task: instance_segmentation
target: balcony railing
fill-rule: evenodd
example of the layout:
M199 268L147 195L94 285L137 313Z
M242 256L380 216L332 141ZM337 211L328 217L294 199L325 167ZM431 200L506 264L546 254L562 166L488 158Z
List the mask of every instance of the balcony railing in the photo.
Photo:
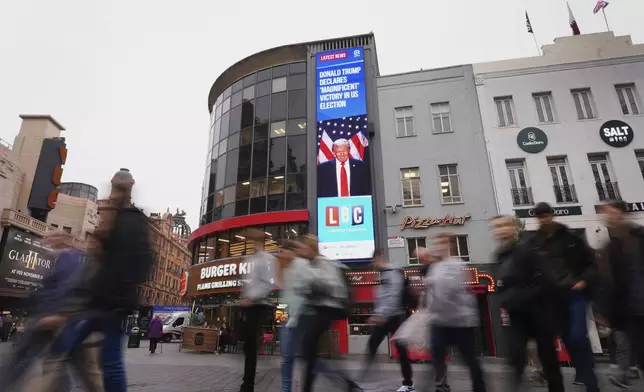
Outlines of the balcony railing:
M606 182L604 183L599 182L595 183L599 198L599 200L603 202L606 201L617 201L622 199L617 182Z
M30 216L11 209L3 209L0 220L1 226L14 226L35 234L42 237L48 232L60 229L58 229L34 218ZM66 244L81 249L85 247L85 242L71 235L72 234L63 233L64 236L67 237Z
M570 184L568 185L554 185L553 187L557 203L577 203L578 201L574 184Z
M532 205L534 204L532 192L531 188L511 188L511 192L514 206L521 206Z

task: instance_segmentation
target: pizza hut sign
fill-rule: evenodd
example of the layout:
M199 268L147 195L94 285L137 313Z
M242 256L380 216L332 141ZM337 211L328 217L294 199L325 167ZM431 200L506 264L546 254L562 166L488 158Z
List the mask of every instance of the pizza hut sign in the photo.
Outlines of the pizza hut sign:
M401 230L410 229L426 229L433 226L461 226L465 224L466 220L471 218L471 215L467 214L466 215L459 217L452 215L448 215L443 218L425 218L415 217L409 216L405 217L401 223Z

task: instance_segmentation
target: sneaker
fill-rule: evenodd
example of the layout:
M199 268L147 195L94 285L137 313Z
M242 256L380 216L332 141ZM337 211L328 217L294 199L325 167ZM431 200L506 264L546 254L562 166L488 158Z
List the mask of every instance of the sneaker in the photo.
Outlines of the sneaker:
M608 380L609 378L610 383L617 387L625 389L628 388L628 383L615 376L609 376Z
M405 385L403 385L395 392L408 392L415 391L415 387L413 385L409 386Z

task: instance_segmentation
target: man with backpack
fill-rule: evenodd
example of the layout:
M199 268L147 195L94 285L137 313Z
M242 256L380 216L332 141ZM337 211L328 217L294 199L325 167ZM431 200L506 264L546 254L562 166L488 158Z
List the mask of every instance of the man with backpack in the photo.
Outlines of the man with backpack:
M305 362L303 382L303 392L311 392L315 377L319 343L324 333L332 327L333 321L347 318L351 307L350 292L345 273L347 267L340 263L329 259L319 254L317 237L310 235L305 235L300 241L302 245L299 253L302 258L308 260L310 267L299 276L300 284L294 288L297 294L305 298L300 318L301 327L304 332L302 343L302 349ZM333 369L328 376L334 375L336 379L342 380L342 387L352 391L361 389L339 369ZM330 366L324 366L330 370Z
M368 323L374 325L367 347L367 358L360 379L364 377L373 364L378 348L388 334L394 334L407 317L406 307L416 307L415 298L402 269L392 267L379 250L375 250L372 262L373 267L380 272L380 284L377 290L377 297L374 315L369 318ZM402 385L397 392L407 392L416 390L412 379L412 370L406 345L396 343L403 378Z

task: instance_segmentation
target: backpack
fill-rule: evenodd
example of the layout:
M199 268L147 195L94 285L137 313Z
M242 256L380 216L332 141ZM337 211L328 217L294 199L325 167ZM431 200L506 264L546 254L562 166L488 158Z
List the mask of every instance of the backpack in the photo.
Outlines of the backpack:
M326 297L327 300L331 300L335 304L340 307L333 306L334 311L334 320L344 319L353 313L353 297L349 279L345 272L345 269L338 265L334 261L326 260L322 262L328 263L325 267L325 278L312 283L310 297L314 302L319 299Z
M402 291L401 296L401 303L404 308L410 309L414 309L418 307L419 302L418 297L415 292L413 288L411 287L410 282L408 278L404 276L404 271L401 271L401 274L403 274L404 282Z

